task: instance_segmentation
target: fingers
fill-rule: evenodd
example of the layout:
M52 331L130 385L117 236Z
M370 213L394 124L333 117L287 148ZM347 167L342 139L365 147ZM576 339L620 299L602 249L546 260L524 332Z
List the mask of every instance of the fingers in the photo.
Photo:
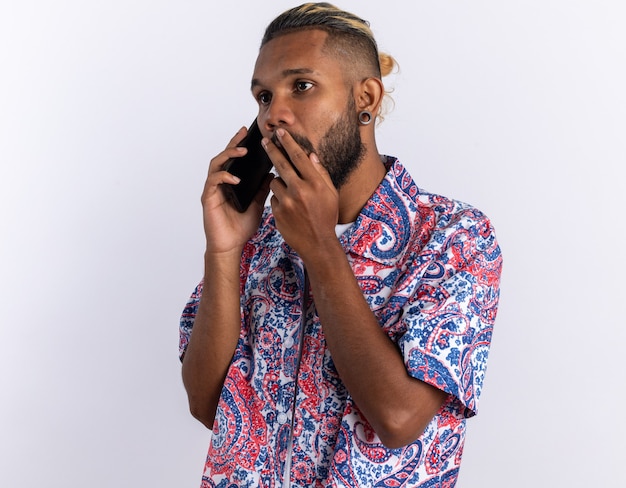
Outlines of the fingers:
M309 156L287 131L281 128L276 130L276 135L280 144L284 150L284 152L279 149L273 142L265 137L262 142L263 146L270 157L278 174L287 184L294 178L308 179L315 175Z
M323 184L333 191L337 191L326 168L321 162L317 154L312 152L308 155L289 133L283 129L277 129L276 134L284 151L280 150L273 142L266 138L262 142L263 146L270 157L279 176L273 184L285 187L302 180L308 181L316 186L321 190ZM288 159L283 153L287 151Z
M321 162L318 157L316 153L311 153L310 158L311 162L313 163L313 167L326 181L331 182L331 179L329 174L327 170Z
M218 186L226 183L235 185L239 183L240 179L236 176L222 170L225 163L231 158L241 157L247 153L246 147L239 147L238 144L244 139L247 134L247 129L245 126L240 128L227 144L226 148L211 160L209 166L207 179L206 179L201 198L203 202L211 196L218 193Z
M234 147L238 145L243 139L247 134L247 128L244 126L242 126L233 137L232 137L227 146L227 148Z
M211 160L209 167L209 174L216 172L221 170L224 164L228 159L233 158L240 157L246 154L247 149L243 147L239 147L238 144L244 139L247 134L247 129L245 126L240 128L234 136L229 141L225 149Z

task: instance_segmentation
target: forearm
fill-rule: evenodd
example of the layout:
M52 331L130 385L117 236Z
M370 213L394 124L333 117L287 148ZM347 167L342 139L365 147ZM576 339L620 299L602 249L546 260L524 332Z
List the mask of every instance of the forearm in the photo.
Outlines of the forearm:
M402 356L398 348L385 333L366 301L344 253L340 248L329 252L327 247L323 257L309 259L307 267L316 307L333 361L343 382L361 411L384 443L390 447L400 447L416 439L439 409L446 394L412 377L407 373Z
M186 390L192 415L211 429L223 383L239 337L240 329L239 273L240 253L234 252L227 254L214 255L207 253L205 257L205 275L203 289L188 346L183 360L182 369L183 382Z

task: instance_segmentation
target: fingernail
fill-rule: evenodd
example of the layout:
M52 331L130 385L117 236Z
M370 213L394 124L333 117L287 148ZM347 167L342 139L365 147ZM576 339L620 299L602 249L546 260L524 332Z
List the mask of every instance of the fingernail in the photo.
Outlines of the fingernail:
M264 149L267 149L268 142L269 142L267 138L263 137L261 141L261 144Z
M284 129L280 128L276 130L276 132L277 136L282 137L283 137L285 133Z
M311 153L311 159L313 163L318 164L321 162L315 153Z

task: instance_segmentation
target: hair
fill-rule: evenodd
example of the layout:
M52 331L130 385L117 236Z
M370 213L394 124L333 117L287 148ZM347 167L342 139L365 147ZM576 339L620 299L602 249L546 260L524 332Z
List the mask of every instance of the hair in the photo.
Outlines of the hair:
M288 10L280 15L270 23L266 29L261 43L261 47L274 38L293 32L310 29L322 30L328 33L326 47L350 62L357 72L367 77L371 76L381 78L391 73L397 65L393 57L387 54L380 53L369 22L353 14L340 9L329 3L322 2L318 3L306 3Z

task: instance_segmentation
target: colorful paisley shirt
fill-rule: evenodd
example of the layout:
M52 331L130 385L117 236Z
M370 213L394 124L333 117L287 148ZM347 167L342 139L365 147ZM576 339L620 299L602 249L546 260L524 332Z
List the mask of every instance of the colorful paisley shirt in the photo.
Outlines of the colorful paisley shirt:
M311 296L303 297L305 276L304 264L278 233L270 208L266 209L258 231L245 247L241 262L241 333L219 400L201 487L282 487L286 461L291 456L290 487L452 487L456 483L465 437L466 419L476 414L484 378L492 331L497 309L502 258L492 225L484 214L469 205L420 190L404 167L394 158L384 157L389 171L352 226L339 238L366 300L387 335L398 346L409 374L450 394L421 436L413 443L398 449L386 449L356 405L337 373ZM180 319L180 357L184 356L202 290L201 282L193 293Z

